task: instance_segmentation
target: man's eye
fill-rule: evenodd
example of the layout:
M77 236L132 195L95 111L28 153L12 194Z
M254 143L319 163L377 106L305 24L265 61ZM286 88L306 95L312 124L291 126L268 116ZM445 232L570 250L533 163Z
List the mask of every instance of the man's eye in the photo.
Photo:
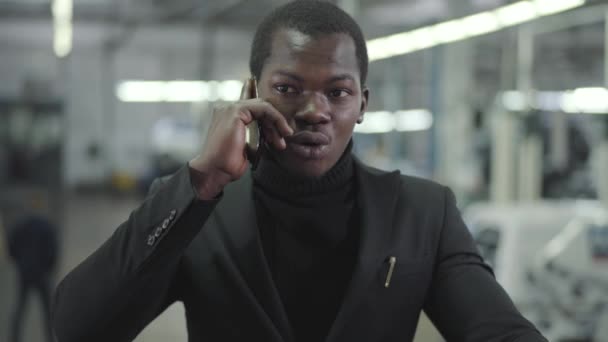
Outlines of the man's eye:
M274 87L280 93L286 94L289 93L296 93L296 89L293 87L286 85L278 85Z
M330 97L338 98L348 96L349 94L346 90L340 89L334 89L336 90L331 90L329 93Z

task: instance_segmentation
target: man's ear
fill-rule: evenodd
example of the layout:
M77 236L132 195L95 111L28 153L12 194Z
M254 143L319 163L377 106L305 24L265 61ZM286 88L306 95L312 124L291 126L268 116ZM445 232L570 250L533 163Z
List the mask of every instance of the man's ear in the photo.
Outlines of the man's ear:
M364 119L364 115L366 111L368 106L369 94L369 90L367 87L363 87L362 90L361 104L360 107L359 118L357 119L357 123L362 123Z

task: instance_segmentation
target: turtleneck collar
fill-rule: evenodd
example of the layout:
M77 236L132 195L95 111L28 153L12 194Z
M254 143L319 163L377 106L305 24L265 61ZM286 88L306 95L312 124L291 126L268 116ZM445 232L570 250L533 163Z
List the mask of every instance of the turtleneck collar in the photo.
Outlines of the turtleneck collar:
M264 190L279 196L306 196L325 193L334 191L351 182L354 170L353 159L351 154L352 146L352 139L338 162L326 173L322 177L308 178L304 178L293 175L280 165L268 154L264 154L253 174L253 178L256 185L261 186Z

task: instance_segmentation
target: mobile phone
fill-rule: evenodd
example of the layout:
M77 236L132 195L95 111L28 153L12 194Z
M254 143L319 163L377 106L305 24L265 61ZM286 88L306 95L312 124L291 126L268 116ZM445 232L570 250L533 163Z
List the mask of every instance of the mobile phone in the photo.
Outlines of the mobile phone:
M246 137L246 141L248 149L247 155L252 168L255 170L259 161L264 140L263 134L261 128L259 124L255 119L249 124L247 126ZM252 77L251 80L252 84L251 89L251 98L258 98L258 94L257 81L255 77Z

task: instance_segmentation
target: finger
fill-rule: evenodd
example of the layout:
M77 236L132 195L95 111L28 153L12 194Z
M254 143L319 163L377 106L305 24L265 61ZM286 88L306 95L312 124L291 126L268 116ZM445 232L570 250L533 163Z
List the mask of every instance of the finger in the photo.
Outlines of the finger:
M276 148L280 150L284 149L286 147L286 143L284 139L273 124L267 121L262 125L262 129L264 136L265 140L270 143Z
M241 92L240 99L242 100L251 99L251 79L247 79L244 83Z
M275 108L270 103L263 101L257 101L246 104L246 106L250 113L251 113L252 119L257 120L263 122L264 126L268 122L275 126L278 132L282 136L289 136L293 134L293 129L289 125L283 115Z

